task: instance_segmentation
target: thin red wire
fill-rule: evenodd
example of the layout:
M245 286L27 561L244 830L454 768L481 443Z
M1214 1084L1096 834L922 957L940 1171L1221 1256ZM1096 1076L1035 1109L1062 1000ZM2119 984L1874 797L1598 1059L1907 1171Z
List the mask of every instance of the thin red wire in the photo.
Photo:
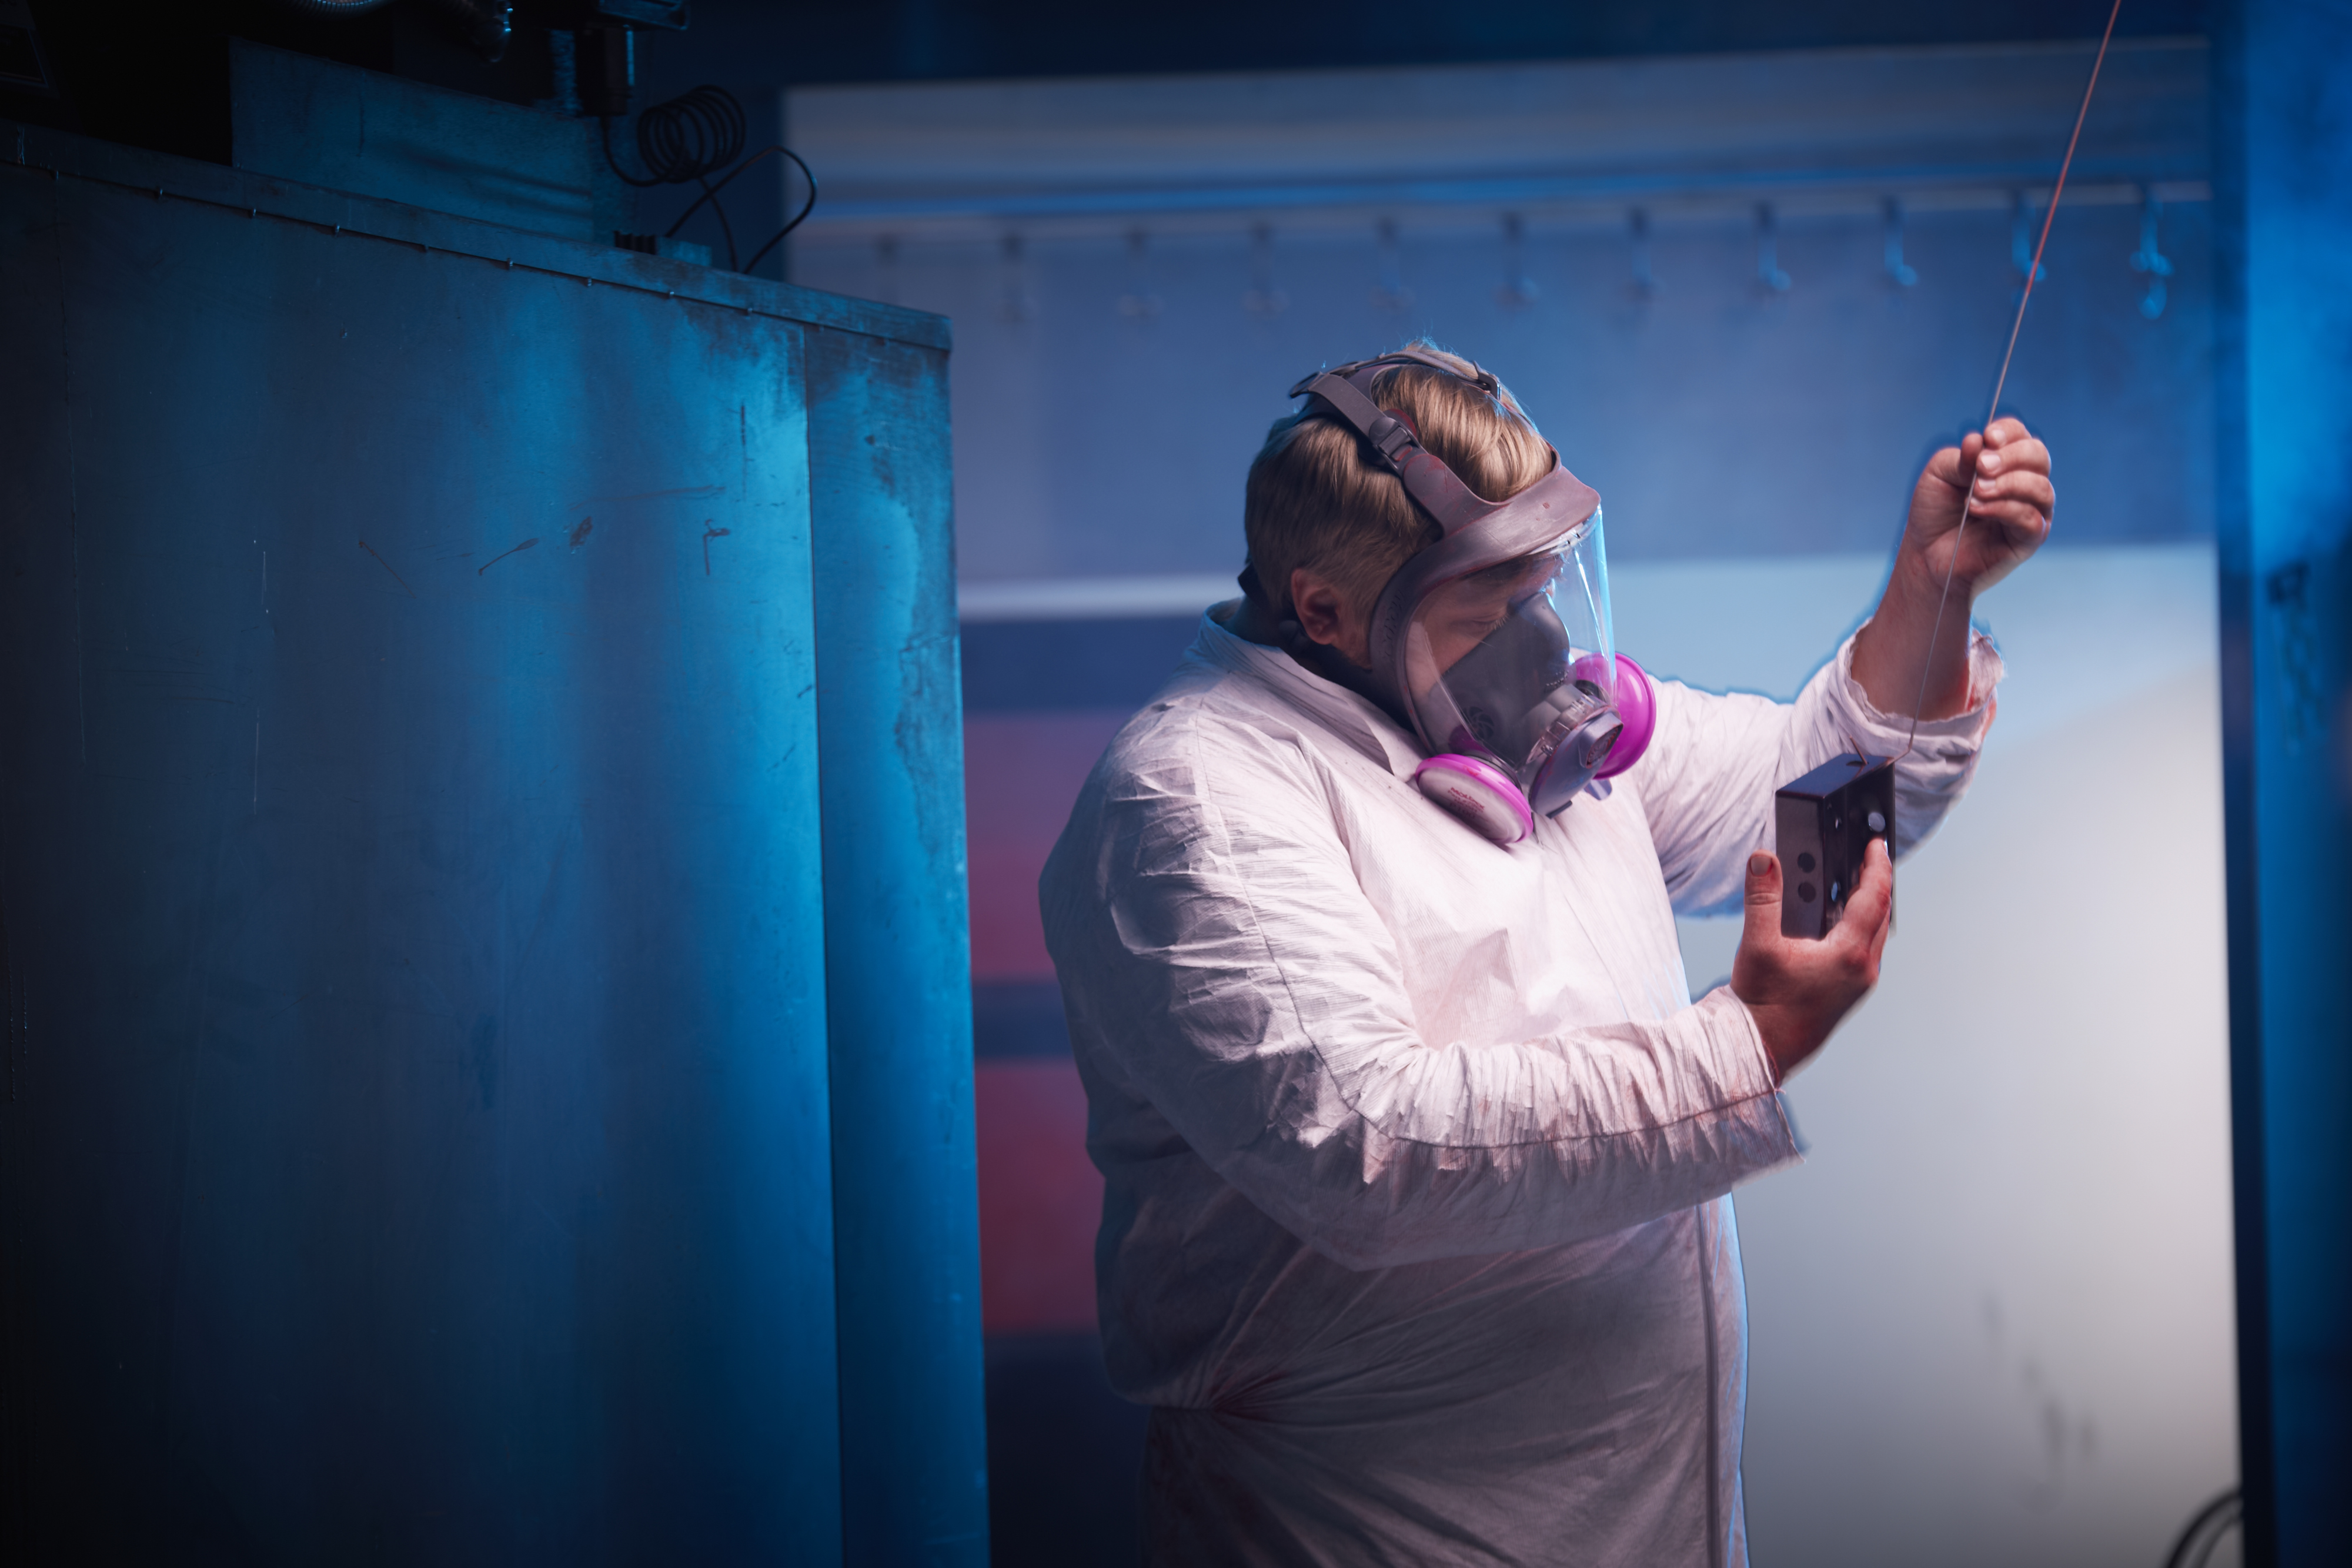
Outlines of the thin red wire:
M2042 271L2042 259L2119 13L2122 0L2115 0L2095 61L2026 277L1985 423L1988 428L1996 416L2034 284ZM1954 536L1952 557L1948 568L1915 701L1912 727L1904 753L1906 757L1913 748L1927 683L1934 666L1934 654L1973 502L1973 482L1964 494L1962 515Z

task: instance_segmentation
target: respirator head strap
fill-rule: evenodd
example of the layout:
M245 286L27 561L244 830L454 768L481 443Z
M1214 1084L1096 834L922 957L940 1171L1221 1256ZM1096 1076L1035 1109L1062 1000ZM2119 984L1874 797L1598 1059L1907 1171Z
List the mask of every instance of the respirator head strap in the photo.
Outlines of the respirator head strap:
M1293 622L1284 622L1284 646L1305 666L1360 692L1412 731L1430 759L1414 777L1423 790L1474 817L1489 835L1507 843L1533 830L1532 806L1555 813L1588 781L1622 728L1605 690L1577 681L1585 695L1559 701L1566 674L1530 669L1528 690L1496 703L1493 692L1465 700L1448 679L1417 682L1411 666L1413 631L1423 601L1443 584L1519 559L1598 547L1600 496L1566 469L1551 448L1549 469L1537 481L1501 501L1486 501L1424 445L1410 417L1379 406L1371 393L1376 375L1388 367L1419 364L1475 387L1490 399L1504 395L1491 374L1469 375L1408 350L1316 372L1298 381L1290 394L1310 400L1302 416L1329 417L1354 430L1378 465L1397 476L1414 507L1439 527L1441 538L1406 560L1381 588L1370 615L1370 668L1332 669L1347 662L1321 645L1309 645ZM1564 650L1570 646L1556 611L1547 608ZM1605 653L1609 643L1604 606L1597 643ZM1243 586L1269 589L1249 573ZM1486 805L1471 812L1464 800Z
M1305 377L1291 389L1290 396L1305 396L1355 430L1370 447L1381 464L1401 478L1412 500L1449 535L1485 517L1510 503L1490 503L1472 491L1447 465L1424 449L1408 420L1375 404L1369 394L1370 380L1381 368L1412 363L1467 381L1449 369L1411 355L1397 355L1349 365Z
M1599 508L1600 496L1568 471L1553 450L1551 470L1535 484L1501 502L1489 502L1471 489L1448 465L1426 449L1408 419L1380 407L1370 395L1373 379L1383 368L1409 365L1437 371L1494 397L1499 386L1489 374L1465 378L1451 367L1407 350L1317 371L1297 382L1288 395L1310 399L1308 413L1325 413L1356 430L1381 465L1397 475L1415 506L1440 526L1442 538L1405 564L1384 587L1374 606L1370 639L1371 695L1391 713L1412 713L1405 694L1403 631L1416 604L1434 582L1523 555L1575 534ZM1436 746L1438 738L1421 734L1424 746Z

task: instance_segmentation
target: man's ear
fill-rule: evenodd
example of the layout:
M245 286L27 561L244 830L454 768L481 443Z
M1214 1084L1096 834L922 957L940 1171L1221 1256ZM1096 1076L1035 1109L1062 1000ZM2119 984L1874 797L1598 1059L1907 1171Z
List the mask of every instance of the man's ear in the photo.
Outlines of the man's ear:
M1307 636L1318 643L1339 644L1345 634L1345 601L1337 587L1319 574L1303 567L1293 570L1289 586L1291 601L1297 619Z

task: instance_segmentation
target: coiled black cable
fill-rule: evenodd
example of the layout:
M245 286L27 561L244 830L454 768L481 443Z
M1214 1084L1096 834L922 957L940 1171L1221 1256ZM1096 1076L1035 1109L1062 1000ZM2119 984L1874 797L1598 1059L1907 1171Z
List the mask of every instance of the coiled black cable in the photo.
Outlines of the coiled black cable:
M748 120L739 101L724 89L706 84L641 111L635 132L639 157L647 173L640 177L625 169L613 153L610 116L601 118L604 149L608 164L626 183L642 188L668 183L698 183L703 193L666 232L672 238L705 203L710 205L725 237L730 268L747 273L811 214L817 199L817 183L805 162L782 144L772 145L742 159ZM809 190L799 212L746 262L739 263L731 225L717 195L735 178L771 154L781 154L799 167ZM710 176L732 162L737 165L713 183Z
M615 171L632 184L681 183L704 178L740 158L745 142L746 118L738 99L721 88L705 85L645 110L638 117L635 140L649 177L635 178L614 164ZM608 158L610 121L605 120Z

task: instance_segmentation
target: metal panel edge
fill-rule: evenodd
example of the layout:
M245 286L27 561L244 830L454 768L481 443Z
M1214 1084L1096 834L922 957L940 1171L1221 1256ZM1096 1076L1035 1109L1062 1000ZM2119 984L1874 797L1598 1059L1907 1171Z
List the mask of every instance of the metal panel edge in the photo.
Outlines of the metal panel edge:
M2342 350L2352 327L2336 260L2352 233L2345 175L2352 167L2352 134L2327 110L2352 30L2345 7L2234 0L2215 16L2219 486L2218 591L2222 630L2223 752L2245 1562L2262 1565L2335 1561L2335 1495L2347 1454L2341 1411L2352 1377L2344 1309L2346 1216L2352 1213L2352 1164L2339 1129L2352 1030L2342 972L2352 924L2352 699L2347 692L2352 576L2352 499L2340 456L2352 423L2352 382Z
M459 255L512 267L525 267L782 319L943 350L952 344L947 318L658 257L303 184L204 162L121 146L53 130L0 120L0 166L111 184L164 200L191 201L348 235Z
M854 1564L983 1564L988 1552L960 689L945 354L891 343L876 351L840 333L811 332L806 363L818 643L819 734L840 1339L845 1561Z

